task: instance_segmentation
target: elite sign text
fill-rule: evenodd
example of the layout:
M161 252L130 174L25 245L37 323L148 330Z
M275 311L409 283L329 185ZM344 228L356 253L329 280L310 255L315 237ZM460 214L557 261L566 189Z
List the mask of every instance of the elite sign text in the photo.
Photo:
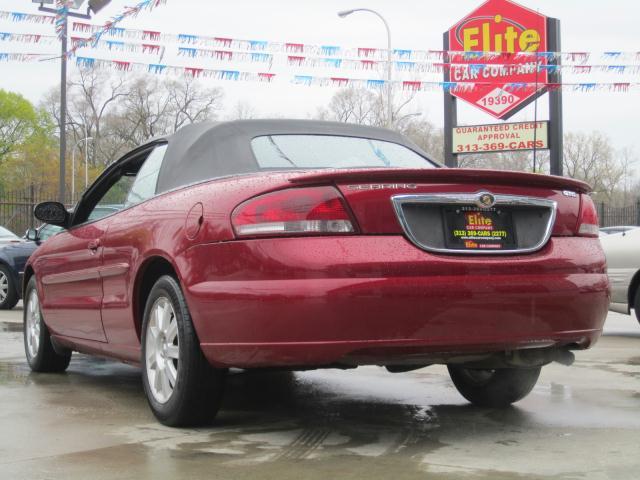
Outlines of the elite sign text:
M491 55L451 55L450 80L454 82L474 82L475 88L469 91L459 90L452 91L453 95L468 102L499 119L507 118L520 108L533 100L538 92L543 89L548 81L548 73L546 69L537 67L546 63L546 58L516 54L523 52L547 51L547 17L507 0L489 0L449 29L449 50L464 52L491 52ZM526 88L509 88L506 84L521 84L534 85Z

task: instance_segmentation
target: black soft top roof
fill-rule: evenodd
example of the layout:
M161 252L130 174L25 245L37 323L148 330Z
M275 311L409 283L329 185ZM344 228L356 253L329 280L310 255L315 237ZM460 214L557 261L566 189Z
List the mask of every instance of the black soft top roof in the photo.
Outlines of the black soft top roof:
M427 154L401 134L385 129L344 123L306 120L281 120L243 120L228 122L206 122L189 125L170 136L155 139L150 143L167 142L168 146L158 179L157 192L161 193L178 187L195 183L218 177L256 172L261 171L251 148L251 140L259 136L295 134L348 136L385 141L402 145L431 161Z

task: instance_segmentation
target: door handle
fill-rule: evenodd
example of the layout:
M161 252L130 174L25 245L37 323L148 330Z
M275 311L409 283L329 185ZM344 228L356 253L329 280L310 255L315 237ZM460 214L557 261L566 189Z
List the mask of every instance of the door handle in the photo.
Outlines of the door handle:
M92 253L95 253L99 247L100 245L100 241L99 239L95 239L97 240L90 241L88 245L88 249L92 251Z

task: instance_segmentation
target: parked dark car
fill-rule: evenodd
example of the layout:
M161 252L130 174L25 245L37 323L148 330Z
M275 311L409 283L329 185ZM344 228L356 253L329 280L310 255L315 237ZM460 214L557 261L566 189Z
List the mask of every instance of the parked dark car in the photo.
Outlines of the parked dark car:
M610 296L605 260L598 236L598 217L586 183L566 178L513 172L441 168L403 135L382 129L330 122L257 120L191 125L171 136L150 141L113 163L87 191L72 214L53 201L36 206L36 217L67 229L47 241L30 259L25 272L24 342L27 360L33 371L64 372L74 351L111 357L141 365L144 390L152 410L161 423L176 426L210 422L219 408L227 368L351 368L361 365L381 365L396 373L435 364L447 364L453 382L463 396L475 404L502 408L525 397L536 383L542 366L556 360L570 365L574 351L591 347L601 334ZM106 203L122 205L118 212L92 221L92 212Z
M13 233L10 241L8 235L0 239L0 309L11 309L17 304L21 297L22 291L21 287L23 274L25 265L28 259L38 246L53 234L63 230L63 228L55 225L44 225L38 229L27 232L26 238L21 238Z
M11 242L19 241L21 239L19 237L9 230L1 226L0 227L0 244L4 243Z

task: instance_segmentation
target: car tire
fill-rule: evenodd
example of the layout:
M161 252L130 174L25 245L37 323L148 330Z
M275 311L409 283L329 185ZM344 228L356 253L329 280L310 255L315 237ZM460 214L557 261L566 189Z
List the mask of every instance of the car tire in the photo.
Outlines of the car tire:
M510 368L489 370L473 369L449 364L448 368L450 376L456 388L462 396L475 405L483 407L498 408L504 408L520 400L529 394L537 382L542 367L530 368Z
M0 265L0 310L10 310L19 302L18 292L11 271L4 265Z
M43 319L36 284L35 277L31 276L25 291L25 299L23 313L23 333L25 352L28 363L32 371L36 372L51 373L60 373L65 371L69 365L72 355L71 351L57 352L52 343L50 333Z
M144 389L152 412L162 424L173 427L199 426L211 423L216 415L222 398L226 370L212 368L203 354L180 285L172 276L164 275L155 283L146 301L142 329L142 372Z
M640 323L640 284L636 289L634 302L633 306L635 313L636 318Z

